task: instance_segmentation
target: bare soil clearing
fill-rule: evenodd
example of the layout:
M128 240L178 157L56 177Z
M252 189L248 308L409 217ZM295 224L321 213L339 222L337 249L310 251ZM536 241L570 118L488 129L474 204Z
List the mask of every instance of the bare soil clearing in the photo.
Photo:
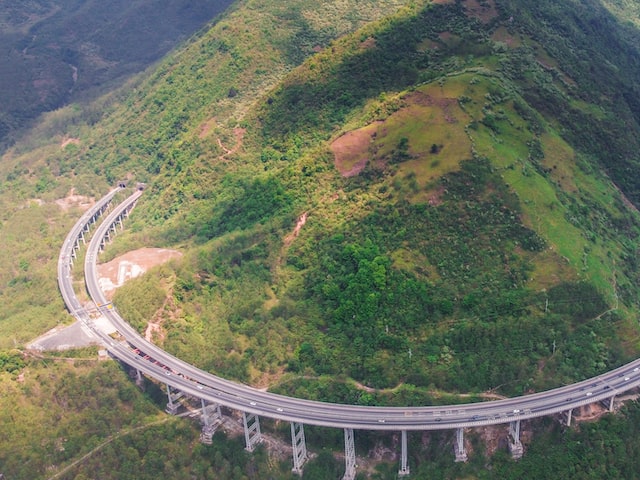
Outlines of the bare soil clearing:
M330 146L335 158L335 166L343 177L351 177L357 175L363 170L370 158L369 147L377 131L378 126L384 122L375 122L362 128L348 132L337 139Z
M174 250L158 248L143 248L126 253L104 264L98 265L98 273L100 285L107 298L111 299L116 289L127 281L141 275L151 268L163 264L173 259L182 257L182 252Z
M99 281L107 298L111 300L115 289L122 285L127 281L140 275L153 267L182 256L181 252L174 250L155 248L143 248L125 254L107 263L98 266ZM28 344L28 348L39 351L50 350L63 350L91 345L97 343L97 338L78 322L66 327L59 326L55 328ZM150 322L145 336L150 340L151 335L159 335L160 326Z
M84 211L88 209L95 203L95 199L85 196L75 194L75 190L72 188L66 197L55 201L56 205L57 205L63 210L68 210L71 208L79 208Z

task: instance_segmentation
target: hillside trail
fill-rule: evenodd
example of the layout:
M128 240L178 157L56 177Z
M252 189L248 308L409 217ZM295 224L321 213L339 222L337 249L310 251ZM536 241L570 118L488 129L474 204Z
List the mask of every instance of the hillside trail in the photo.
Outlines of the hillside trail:
M190 410L181 414L174 416L168 416L159 420L147 424L132 428L122 430L108 437L94 448L56 473L52 476L47 479L49 480L54 480L68 472L73 468L78 465L115 440L150 427L165 423L174 418L187 416L194 414Z

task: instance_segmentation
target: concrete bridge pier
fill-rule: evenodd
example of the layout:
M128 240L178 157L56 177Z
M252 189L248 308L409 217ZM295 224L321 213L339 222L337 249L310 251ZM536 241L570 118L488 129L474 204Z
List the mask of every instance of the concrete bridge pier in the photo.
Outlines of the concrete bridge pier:
M410 470L408 464L408 450L407 433L406 429L401 432L401 457L400 468L398 472L398 477L404 477L410 475Z
M520 440L520 426L521 420L518 420L510 422L509 427L509 448L511 455L513 459L518 459L522 458L523 454L523 446Z
M181 404L177 400L181 398L185 394L181 391L177 390L173 391L172 387L167 384L166 387L168 399L168 402L165 410L168 414L172 415L176 415L179 408Z
M291 422L291 434L293 454L293 467L292 472L299 475L302 475L303 467L304 463L308 460L306 445L304 431L304 425L301 423Z
M606 411L612 412L614 409L614 405L615 395L614 395L607 399L605 399L601 402L603 406L608 410Z
M356 475L356 460L355 453L354 436L353 429L347 428L344 429L345 447L345 473L342 480L354 480Z
M455 462L465 462L469 459L464 445L464 433L463 428L458 428L456 431L456 441L454 444Z
M257 415L249 413L243 412L243 422L245 437L246 445L245 449L250 452L254 450L256 445L262 441L259 419Z
M203 399L201 399L202 410L202 415L201 417L203 425L202 431L200 437L200 441L204 444L211 445L213 436L218 427L222 422L222 416L219 404L214 404L216 403L209 404Z
M565 422L568 427L572 426L571 425L572 419L572 413L573 409L571 409L566 412L565 413Z

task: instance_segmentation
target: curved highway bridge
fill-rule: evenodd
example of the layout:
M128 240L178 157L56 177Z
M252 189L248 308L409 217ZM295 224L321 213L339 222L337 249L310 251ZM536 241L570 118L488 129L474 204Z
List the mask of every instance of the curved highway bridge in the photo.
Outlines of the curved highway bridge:
M520 440L520 424L522 420L554 414L563 413L570 425L572 409L595 402L603 402L611 411L616 395L640 386L640 359L588 380L539 393L495 401L457 405L421 407L373 407L336 404L293 398L262 391L218 377L184 362L144 339L124 321L103 294L97 279L96 262L100 252L122 224L142 193L139 189L110 211L94 233L86 252L84 270L86 287L99 313L111 322L119 334L116 338L105 333L94 325L91 316L81 305L73 290L71 271L76 254L90 227L106 212L114 196L123 189L119 187L105 196L81 217L67 236L60 254L58 266L59 288L69 311L99 337L111 354L137 370L139 375L145 374L165 384L169 400L167 407L168 413L176 413L180 396L187 395L199 399L202 405L203 432L200 439L207 444L221 420L220 406L242 411L247 450L252 451L261 438L259 416L290 422L293 448L293 471L300 473L307 458L303 424L324 426L344 429L346 470L343 479L355 479L356 468L353 430L357 429L397 431L401 433L401 456L399 476L408 475L410 470L407 461L407 431L455 429L456 437L454 444L456 461L466 461L467 457L464 442L464 428L497 424L508 424L510 449L513 456L518 459L523 452Z

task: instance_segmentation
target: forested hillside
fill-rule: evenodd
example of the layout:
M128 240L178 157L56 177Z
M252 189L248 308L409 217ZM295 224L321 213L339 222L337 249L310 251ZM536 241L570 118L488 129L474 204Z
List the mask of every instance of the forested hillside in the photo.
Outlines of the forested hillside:
M80 209L61 210L59 200L73 194L99 197L117 180L148 185L124 232L108 248L104 260L144 245L181 249L183 257L119 288L113 303L141 332L152 315L162 326L155 340L170 352L216 374L290 395L359 404L426 405L485 399L490 395L522 395L594 376L638 356L639 265L636 259L639 245L640 32L635 7L624 2L563 0L366 1L248 0L240 3L135 82L92 103L64 108L47 115L0 162L3 243L8 254L0 259L0 348L7 349L4 381L21 401L31 384L18 382L19 372L46 372L46 361L25 361L15 349L67 317L55 288L55 262L60 244ZM481 434L473 434L474 450L470 464L453 466L449 433L412 438L412 472L432 478L515 478L534 471L536 478L634 478L637 443L630 425L638 415L633 403L618 417L568 431L548 419L530 425L534 434L522 463L486 453ZM231 442L168 455L169 444L150 447L132 434L69 472L65 478L110 477L168 474L175 478L266 478L290 478L286 462L276 466L263 456L248 461ZM125 372L104 387L121 402L154 410L158 396L125 391ZM86 446L77 440L87 433L64 431L77 442L48 463L60 467L114 432L101 425ZM304 478L339 478L340 466L323 453L306 469ZM310 449L341 448L340 432L309 429ZM361 433L359 454L396 441L390 436ZM398 465L382 463L369 478L394 478ZM0 461L18 454L10 438L0 445ZM189 426L161 427L168 436L187 438ZM124 458L153 465L145 474L131 468ZM122 428L138 425L141 417L125 418ZM267 425L281 437L285 426ZM168 464L166 456L192 459ZM16 461L9 471L22 474Z
M94 97L112 90L132 75L140 72L171 50L177 43L185 40L230 5L231 0L210 0L198 2L178 1L161 2L146 0L104 2L100 1L17 0L0 4L0 41L4 47L0 57L0 147L13 143L19 130L44 112L57 109L70 102ZM94 121L100 116L96 110Z

